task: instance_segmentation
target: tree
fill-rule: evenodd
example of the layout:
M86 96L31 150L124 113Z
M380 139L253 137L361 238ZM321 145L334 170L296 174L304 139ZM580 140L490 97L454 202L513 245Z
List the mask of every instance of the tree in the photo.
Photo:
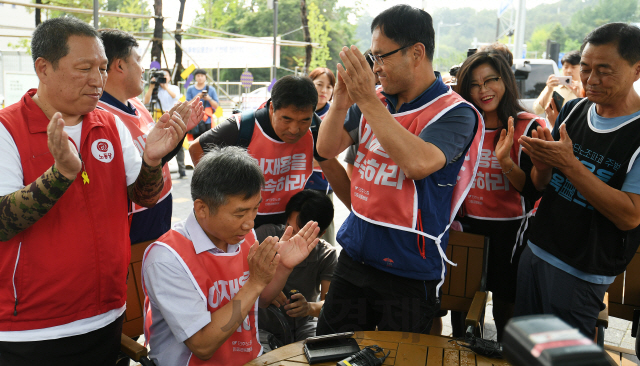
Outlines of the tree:
M154 0L154 9L156 18L154 19L155 25L153 36L151 51L151 57L152 61L157 61L161 64L163 40L163 30L164 32L162 13L162 0Z
M176 44L175 51L175 72L174 77L173 84L177 85L181 78L180 75L183 69L182 64L182 48ZM180 7L177 24L176 25L175 38L177 42L181 44L182 38L182 33L181 33L184 11L186 0L180 0Z
M267 0L250 0L246 2L242 0L201 0L202 8L194 22L196 26L208 28L206 21L211 20L211 28L235 33L261 37L272 37L273 21L273 10L267 8ZM315 48L311 64L316 56L318 65L324 60L327 67L335 70L336 60L340 60L338 55L343 46L355 43L355 25L348 21L349 16L355 11L351 8L339 6L337 0L313 0L307 2L308 9L309 29L313 42L323 43L313 38L315 31L321 29L329 34L324 36L318 31L318 39L326 39L329 57L320 53ZM283 38L289 40L304 41L303 33L295 30L300 28L301 24L300 0L279 0L279 22L278 27L281 35L294 31ZM283 46L280 50L280 63L284 68L293 69L299 65L297 61L305 58L305 48ZM238 80L243 69L221 70L221 80ZM256 81L269 81L269 69L250 69ZM311 2L318 8L318 17L311 17ZM194 28L188 32L212 35L212 33ZM323 25L314 25L320 16L324 17ZM287 75L286 70L280 70L277 75ZM206 4L211 4L210 9Z
M309 21L307 15L306 0L300 0L301 19L304 37L304 41L311 44L311 36L309 28ZM304 75L309 73L309 67L311 63L312 55L313 50L311 45L307 45L305 48L305 60L303 68Z
M330 26L328 22L316 4L313 2L309 4L309 23L308 23L310 35L313 42L318 43L320 47L313 50L313 56L310 65L310 71L318 67L326 67L326 62L331 60L330 50L328 44L331 39L329 36Z

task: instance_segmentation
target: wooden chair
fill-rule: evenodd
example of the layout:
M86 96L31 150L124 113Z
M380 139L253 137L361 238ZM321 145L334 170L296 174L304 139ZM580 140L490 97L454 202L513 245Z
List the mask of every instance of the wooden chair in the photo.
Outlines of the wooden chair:
M144 365L155 365L147 358L148 354L147 348L141 345L131 338L143 335L144 323L144 319L143 315L144 309L144 293L142 287L142 261L145 250L154 240L135 244L131 246L131 260L128 268L127 289L127 307L125 313L125 319L123 325L123 333L121 337L121 351L125 353L131 359Z
M634 322L634 310L640 309L640 254L640 248L638 248L634 257L627 267L625 272L617 276L615 280L609 287L603 301L606 307L600 314L596 325L598 329L598 336L597 343L602 346L604 345L604 329L608 327L608 316L612 316Z
M465 329L469 332L481 335L484 322L484 312L487 300L486 285L489 239L481 235L451 231L446 252L447 258L456 263L456 267L447 264L447 271L445 281L442 287L441 309L462 312L468 312L465 322Z

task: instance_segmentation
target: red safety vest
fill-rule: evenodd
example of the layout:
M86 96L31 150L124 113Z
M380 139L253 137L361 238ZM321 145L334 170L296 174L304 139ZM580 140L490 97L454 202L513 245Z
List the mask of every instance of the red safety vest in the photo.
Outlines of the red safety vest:
M207 251L196 254L192 242L176 231L170 230L147 248L144 255L144 259L154 245L160 245L170 250L188 269L194 285L207 303L208 310L212 313L229 303L249 278L249 266L247 258L250 248L256 239L253 229L241 243L239 250L234 253L228 253L214 254ZM220 347L208 361L203 361L191 355L188 366L205 365L218 365L222 366L235 365L242 365L258 357L263 352L257 336L257 317L258 301L257 299L244 321L230 337ZM143 279L143 287L145 294L145 338L149 341L152 319L152 314L148 296Z
M285 212L286 205L291 197L303 189L313 170L313 159L314 143L312 133L310 129L295 145L271 139L262 129L256 119L251 140L247 149L248 153L257 160L264 175L265 185L262 191L262 201L258 210L258 215L276 214ZM240 130L241 113L235 115Z
M383 149L363 115L360 125L358 148L351 183L351 200L354 213L365 220L376 224L419 234L435 240L438 245L444 232L425 232L418 227L419 221L418 193L414 181L406 178L403 172ZM411 111L393 114L395 120L411 133L418 135L431 123L448 111L461 104L472 106L450 88L447 93L443 94L431 102ZM459 173L452 197L450 224L469 189L475 175L484 129L483 119L478 112L479 125L474 139ZM387 104L385 97L378 88L378 95L383 104Z
M100 100L97 106L117 116L121 119L132 135L133 142L142 157L146 144L146 139L149 132L155 125L151 114L147 112L146 108L138 98L132 98L128 101L135 107L137 114L134 116L108 104ZM171 191L172 187L172 182L168 164L165 164L162 169L164 186L158 203L165 199ZM130 213L135 213L148 209L131 201Z
M84 185L80 172L68 189L49 211L34 224L0 246L0 331L16 331L49 328L100 315L125 305L127 269L130 259L129 227L127 217L127 190L125 169L120 138L113 115L105 111L95 110L83 116L80 149L84 171L88 173L89 183ZM0 111L0 121L11 135L19 151L23 173L23 185L30 185L55 163L48 148L46 132L49 120L32 99L37 89L32 89L25 94L21 101Z
M526 213L524 199L516 189L511 186L507 177L503 175L501 167L497 159L494 145L497 140L498 130L486 131L476 178L465 201L465 214L473 218L486 219L516 219L524 217ZM542 127L546 126L545 121L536 115L526 112L522 112L517 115L518 119L514 132L514 143L510 152L511 159L519 166L522 152L518 139L527 132L534 122L538 122Z

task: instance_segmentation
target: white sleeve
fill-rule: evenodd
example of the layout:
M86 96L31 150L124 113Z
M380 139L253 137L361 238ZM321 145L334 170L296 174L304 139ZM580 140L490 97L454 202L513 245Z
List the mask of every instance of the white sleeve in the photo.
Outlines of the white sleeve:
M3 196L24 188L23 182L24 178L19 152L17 147L12 137L1 122L0 124L0 158L0 173L0 196Z
M127 186L133 184L136 180L140 171L142 163L142 156L133 143L132 137L129 131L119 117L114 115L116 122L117 129L119 133L125 169Z
M176 94L176 96L177 97L173 98L173 102L174 106L177 102L179 102L182 95L180 92L180 87L175 85L170 85L170 86Z

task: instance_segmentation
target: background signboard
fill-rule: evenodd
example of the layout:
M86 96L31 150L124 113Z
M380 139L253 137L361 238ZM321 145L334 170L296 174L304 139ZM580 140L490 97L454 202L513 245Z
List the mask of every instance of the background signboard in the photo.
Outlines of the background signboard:
M38 87L39 79L34 73L22 72L4 72L3 76L4 86L4 106L6 107L19 101L29 89L36 88Z
M266 38L264 39L231 40L213 39L188 39L181 42L182 45L187 54L194 58L198 66L205 69L222 68L264 68L272 66L273 58L273 38ZM173 40L164 40L163 45L168 63L172 67L175 60L175 53L176 45ZM150 46L143 58L143 63L144 67L148 67L151 63ZM190 57L183 53L183 66L186 67L193 63ZM149 41L139 41L139 51L144 52ZM280 47L278 44L276 51L277 66L279 66L280 54L279 55ZM163 55L161 63L166 68L164 56Z

